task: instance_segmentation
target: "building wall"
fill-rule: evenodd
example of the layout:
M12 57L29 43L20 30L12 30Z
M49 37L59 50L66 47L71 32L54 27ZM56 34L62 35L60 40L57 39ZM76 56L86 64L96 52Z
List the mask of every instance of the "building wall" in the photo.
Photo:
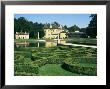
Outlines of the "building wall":
M65 30L59 29L44 29L45 33L45 38L49 38L50 39L54 38L58 38L59 34L61 34L61 38L66 38L66 34L65 36L66 33L60 33Z
M29 35L20 35L16 34L16 39L29 39Z
M60 38L63 39L67 37L66 34L67 33L60 33Z

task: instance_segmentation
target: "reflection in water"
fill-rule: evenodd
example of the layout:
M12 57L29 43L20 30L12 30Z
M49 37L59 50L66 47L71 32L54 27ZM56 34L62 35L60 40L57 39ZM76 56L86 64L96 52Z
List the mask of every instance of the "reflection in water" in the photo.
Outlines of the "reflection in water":
M39 42L34 43L28 42L24 41L26 42L17 42L14 44L15 48L24 47L50 47L57 46L58 42L56 39L55 41L51 41ZM67 42L64 40L60 40L60 44L65 44Z
M57 46L57 42L55 42L49 41L45 43L45 47L50 47Z
M25 47L29 46L29 42L25 42L27 41L23 42L16 42L15 45L17 47Z
M45 47L50 47L57 46L58 43L61 44L65 44L67 42L64 40L55 40L53 41L46 41L45 43ZM59 41L60 42L58 42L58 41Z
M60 44L65 44L67 42L64 40L60 40Z

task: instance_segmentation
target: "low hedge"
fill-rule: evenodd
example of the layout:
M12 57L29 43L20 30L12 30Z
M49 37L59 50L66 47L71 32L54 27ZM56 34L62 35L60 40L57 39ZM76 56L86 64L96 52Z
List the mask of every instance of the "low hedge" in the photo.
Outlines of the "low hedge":
M38 60L34 61L33 60L33 64L38 65L40 67L46 64L47 64L47 59L45 58L41 59Z
M97 58L95 57L75 57L71 59L71 62L84 63L86 63L89 64L87 63L92 64L97 64Z
M71 62L71 64L63 62L65 63L62 64L62 68L63 68L74 73L75 72L76 73L88 75L92 76L96 76L97 75L97 71L96 64L92 64L82 63L78 63L77 62L75 63L74 61L73 65Z
M31 52L21 51L14 51L15 57L17 55L24 56L26 58L31 58L32 54Z
M19 54L15 55L14 66L14 72L15 76L19 75L20 76L27 75L27 74L31 76L31 75L39 73L38 72L38 65L34 65L31 59L32 58L25 58L25 56L21 55L17 55Z
M46 64L61 64L62 63L64 59L62 58L57 58L47 57L49 58L45 58L33 61L33 63L38 65L40 67Z
M32 62L31 58L25 58L25 57L21 55L16 55L18 56L15 56L14 62L17 66L17 64L22 64L20 63L24 64L31 63Z
M64 58L59 58L51 57L46 58L48 59L47 62L47 64L61 64L64 60Z
M31 73L38 74L38 66L37 65L29 64L16 64L18 65L14 65L14 70L16 75L16 71L17 73L22 72L33 74Z
M17 76L37 76L37 74L32 73L20 72L15 72L14 75Z

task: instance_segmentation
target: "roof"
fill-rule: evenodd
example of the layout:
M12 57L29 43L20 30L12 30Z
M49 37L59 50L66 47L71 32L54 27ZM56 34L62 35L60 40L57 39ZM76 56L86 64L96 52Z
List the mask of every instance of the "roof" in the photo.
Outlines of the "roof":
M44 29L56 29L61 28L62 30L63 26L62 25L50 24L45 24L44 27Z

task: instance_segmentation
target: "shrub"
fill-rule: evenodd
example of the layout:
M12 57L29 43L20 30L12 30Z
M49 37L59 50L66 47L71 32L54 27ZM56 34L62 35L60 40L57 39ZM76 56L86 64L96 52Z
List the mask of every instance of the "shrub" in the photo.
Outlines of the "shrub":
M47 59L45 58L41 59L38 60L34 61L33 60L33 64L38 65L40 67L46 64L47 63Z
M26 58L31 58L32 55L31 52L21 51L15 51L14 54L17 55L21 55L25 57Z
M32 73L37 74L38 72L38 66L37 65L29 64L16 64L18 65L14 65L14 71L18 73L21 72L19 73L23 72L28 73ZM27 74L26 73L26 75L27 75Z
M74 73L75 72L81 74L91 75L92 76L97 75L97 71L96 64L92 64L82 63L73 62L75 63L65 63L65 61L62 65L62 69L63 68Z
M85 63L86 63L89 64L87 63L92 64L97 64L97 58L95 57L90 57L92 58L88 57L74 57L73 60L70 61L72 62Z
M48 59L47 64L61 64L63 62L64 58L55 58L51 57L53 58L49 57L46 59Z
M14 75L17 76L36 76L37 74L32 73L20 72L16 72L18 71L14 72Z

